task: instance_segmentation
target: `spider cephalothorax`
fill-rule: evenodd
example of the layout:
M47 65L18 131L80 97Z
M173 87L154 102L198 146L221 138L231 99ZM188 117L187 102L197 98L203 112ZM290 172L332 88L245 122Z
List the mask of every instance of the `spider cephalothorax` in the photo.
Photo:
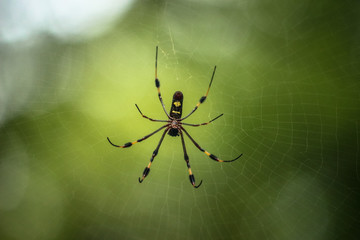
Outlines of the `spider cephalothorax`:
M176 120L172 120L171 125L170 123L170 128L168 132L169 135L174 137L179 136L179 132L180 124L181 124L180 122Z
M220 162L231 162L236 160L242 156L242 154L236 158L232 160L222 160L218 158L214 155L208 152L199 145L190 135L185 129L183 125L196 127L206 125L212 122L223 115L223 114L220 115L208 122L203 123L199 124L195 124L183 123L182 121L189 117L193 113L197 110L197 109L206 99L210 89L214 76L216 69L215 65L209 86L205 95L201 97L199 101L194 108L189 114L182 118L183 95L181 91L176 91L173 96L172 105L171 104L170 114L166 111L165 106L162 99L160 91L160 83L157 77L157 65L158 47L156 47L155 68L155 85L158 91L158 96L164 111L169 119L167 120L158 120L150 118L144 115L136 104L135 105L142 116L143 117L152 121L157 122L165 122L166 124L161 127L153 132L136 141L132 142L125 143L124 145L116 145L111 142L109 138L107 138L111 145L121 148L127 148L148 138L161 130L165 128L165 129L156 148L153 153L149 163L144 170L141 178L139 178L140 184L150 172L150 167L154 159L158 153L159 149L164 138L167 132L171 136L178 136L180 135L182 143L183 148L184 156L188 169L189 175L189 179L192 185L197 188L202 184L202 179L198 185L195 184L195 178L190 167L189 158L187 154L183 133L185 133L196 147L203 152L213 160Z

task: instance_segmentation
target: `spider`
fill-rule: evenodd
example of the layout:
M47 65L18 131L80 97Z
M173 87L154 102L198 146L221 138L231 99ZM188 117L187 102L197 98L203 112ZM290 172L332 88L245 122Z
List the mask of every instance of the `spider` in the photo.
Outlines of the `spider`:
M182 114L183 94L181 91L176 91L173 96L172 105L171 104L170 115L166 110L162 98L160 91L160 83L157 74L158 47L156 45L155 70L155 85L157 89L160 102L164 111L168 118L168 120L161 120L153 119L144 115L136 103L135 105L142 117L154 122L165 122L166 124L161 127L153 132L136 141L132 142L128 142L123 145L117 145L112 143L108 137L106 138L112 146L120 148L126 148L130 147L135 144L147 139L156 133L165 128L158 144L152 155L149 163L144 169L141 179L139 176L139 183L142 183L143 181L148 175L150 171L150 167L155 157L157 156L158 152L166 133L173 137L180 136L182 144L184 155L184 159L187 165L189 174L189 179L194 188L198 188L202 183L202 179L198 185L195 184L195 178L193 174L191 169L188 155L186 150L184 138L183 134L184 132L187 136L198 149L203 152L213 160L220 162L232 162L236 160L242 156L242 153L234 159L230 160L222 160L207 151L200 146L190 135L185 129L183 125L195 127L206 125L210 123L223 116L223 113L208 122L203 123L199 124L191 124L181 122L194 113L198 108L206 99L210 89L216 70L216 65L214 68L209 86L205 95L201 97L199 101L194 108L189 114L182 118Z

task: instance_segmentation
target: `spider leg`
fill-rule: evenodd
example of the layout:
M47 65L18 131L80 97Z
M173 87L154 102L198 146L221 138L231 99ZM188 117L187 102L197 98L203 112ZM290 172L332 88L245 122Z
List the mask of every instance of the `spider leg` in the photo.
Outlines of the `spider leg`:
M182 125L193 126L194 127L206 125L214 121L220 117L224 115L222 114L220 115L208 122L203 123L199 124L192 124L186 123L182 123Z
M143 115L141 111L137 105L136 103L135 105L136 107L142 116L143 117L150 120L150 121L159 122L170 122L167 120L158 120L150 118L144 115Z
M111 145L115 146L113 147L125 148L129 147L135 144L144 140L145 140L159 131L164 128L169 126L169 124L165 124L167 125L164 125L158 129L151 133L136 141L132 142L128 142L123 145L117 145L112 143L108 137L107 138L107 139Z
M195 178L191 170L190 164L189 161L189 157L188 157L186 149L185 144L184 138L181 130L180 129L180 134L183 148L184 156L184 158L186 162L188 169L189 173L189 177L190 181L194 188L199 188L202 183L202 179L198 185L195 185Z
M160 84L159 80L157 76L157 67L158 51L158 46L156 46L156 50L155 67L155 86L157 87L158 95L160 101L164 111L169 119L170 119L170 117L166 110L165 106L163 102L160 90Z
M215 74L216 68L216 67L215 65L213 72L209 86L205 95L201 97L199 101L191 112L186 116L181 119L181 121L187 118L197 110L197 109L200 105L201 104L205 101L209 92L210 88L212 84L213 79Z
M169 126L164 132L156 148L153 153L149 163L147 167L144 169L141 179L139 176L139 183L143 183L142 182L149 173L150 171L150 167L154 159L157 155L162 142L165 136L169 129Z
M182 126L181 129L181 130L185 132L185 133L190 139L193 143L199 150L203 152L212 159L218 162L232 162L236 160L242 156L244 154L241 154L237 157L235 159L229 160L222 160L217 157L214 155L208 152L202 148L200 146L189 134Z

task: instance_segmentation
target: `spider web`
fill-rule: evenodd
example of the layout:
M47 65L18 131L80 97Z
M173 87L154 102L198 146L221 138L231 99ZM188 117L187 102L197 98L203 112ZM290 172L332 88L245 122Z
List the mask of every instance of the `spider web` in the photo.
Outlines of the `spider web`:
M160 1L135 3L111 30L100 36L80 41L61 42L50 37L41 39L41 43L19 49L3 44L1 50L3 80L1 94L0 201L0 235L2 239L170 239L356 239L360 220L358 203L360 199L359 132L359 16L359 4L349 1L333 3L329 1L284 1L271 1ZM160 133L127 149L113 148L106 140L107 135L116 145L134 141L159 128L161 124L142 119L133 104L138 104L144 114L155 119L165 119L154 84L154 68L155 46L159 46L158 72L164 104L169 111L172 94L179 89L184 95L184 114L190 112L207 88L215 64L217 71L208 98L185 123L204 123L224 112L223 117L206 126L185 128L203 148L224 160L245 154L233 163L216 163L198 150L185 135L186 146L192 170L198 183L203 180L202 186L194 190L190 183L179 137L166 136L149 174L141 185L137 180L146 166L160 138ZM16 80L11 85L9 76Z

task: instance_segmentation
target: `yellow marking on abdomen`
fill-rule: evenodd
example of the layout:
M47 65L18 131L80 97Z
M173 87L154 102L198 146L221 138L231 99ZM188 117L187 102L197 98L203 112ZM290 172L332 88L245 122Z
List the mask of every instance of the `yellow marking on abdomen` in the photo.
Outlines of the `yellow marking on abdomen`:
M175 107L177 107L181 106L181 103L179 101L175 101L174 103Z
M178 111L173 110L172 112L175 113L180 114L180 112Z

